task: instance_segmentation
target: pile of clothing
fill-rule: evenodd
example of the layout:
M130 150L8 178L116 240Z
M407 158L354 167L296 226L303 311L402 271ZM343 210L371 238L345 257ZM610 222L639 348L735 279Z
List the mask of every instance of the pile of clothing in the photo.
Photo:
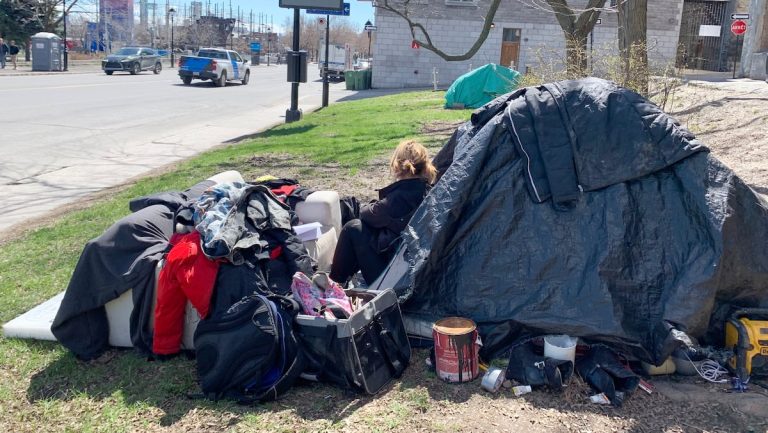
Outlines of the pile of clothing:
M132 288L133 308L130 319L131 342L135 348L148 355L168 356L179 352L184 324L184 310L188 299L202 318L229 307L247 295L255 293L285 295L290 294L293 274L300 272L312 276L313 266L305 248L291 228L298 222L292 208L314 191L301 187L296 180L268 178L256 183L202 181L184 192L167 192L139 198L129 202L132 213L113 224L100 236L85 245L51 329L56 338L79 358L86 360L95 358L109 348L109 324L104 306ZM347 219L355 217L357 201L349 197L342 202L342 215ZM159 275L155 273L161 260L165 260Z

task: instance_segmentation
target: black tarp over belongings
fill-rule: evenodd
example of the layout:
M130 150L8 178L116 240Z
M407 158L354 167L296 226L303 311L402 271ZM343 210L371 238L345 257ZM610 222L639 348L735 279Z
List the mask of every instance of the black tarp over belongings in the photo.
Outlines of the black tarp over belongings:
M689 133L656 106L632 91L599 79L585 79L523 89L496 99L474 113L471 122L461 127L441 153L453 152L452 163L416 212L405 232L406 257L409 263L408 287L399 288L405 314L428 320L457 315L472 318L494 339L511 341L526 332L537 334L567 334L605 343L659 365L679 343L674 334L679 330L696 337L706 335L713 309L725 303L747 306L768 306L768 205L729 169L712 156Z

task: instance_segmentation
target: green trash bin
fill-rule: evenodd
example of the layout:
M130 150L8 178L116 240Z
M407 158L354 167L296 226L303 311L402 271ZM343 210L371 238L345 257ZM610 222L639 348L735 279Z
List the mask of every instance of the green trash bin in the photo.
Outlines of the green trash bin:
M372 69L366 69L365 72L365 89L371 89L372 87Z
M346 87L346 90L355 90L355 73L358 71L350 70L346 70L344 75Z

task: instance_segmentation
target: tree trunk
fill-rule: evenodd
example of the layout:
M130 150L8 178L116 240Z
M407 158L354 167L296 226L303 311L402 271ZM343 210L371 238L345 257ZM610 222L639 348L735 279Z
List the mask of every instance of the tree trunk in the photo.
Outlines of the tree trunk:
M566 42L566 67L569 78L577 78L588 75L587 42L587 37L594 27L600 14L599 9L605 5L606 0L589 0L584 12L578 15L571 9L566 0L546 0L552 9L563 31Z
M649 68L647 50L647 0L626 0L619 3L618 8L619 31L618 36L619 51L622 57L623 67L623 80L622 85L634 89L644 96L648 95Z

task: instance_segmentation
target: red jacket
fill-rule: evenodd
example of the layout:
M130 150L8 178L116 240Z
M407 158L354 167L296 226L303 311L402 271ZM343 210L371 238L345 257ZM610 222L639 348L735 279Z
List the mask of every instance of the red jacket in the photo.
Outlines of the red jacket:
M212 261L205 256L200 245L200 235L197 231L182 235L174 235L171 240L172 248L167 256L165 265L160 273L158 281L153 343L153 353L165 355L179 352L183 335L185 307L188 299L202 318L207 316L219 265L218 261Z

